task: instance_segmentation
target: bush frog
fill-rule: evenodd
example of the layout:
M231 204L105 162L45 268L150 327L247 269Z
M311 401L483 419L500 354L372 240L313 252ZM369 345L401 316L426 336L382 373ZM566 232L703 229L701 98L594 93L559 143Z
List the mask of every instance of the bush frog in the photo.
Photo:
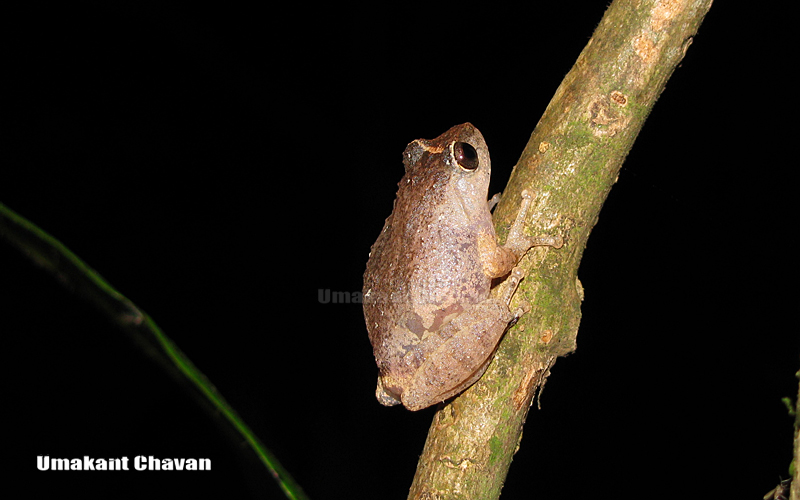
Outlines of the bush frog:
M560 237L529 238L523 234L524 218L531 201L525 192L520 211L503 246L498 246L487 197L491 170L489 152L482 135L473 125L467 123L453 127L436 139L412 141L403 152L405 174L399 183L393 210L371 250L364 277L363 304L366 323L379 370L377 398L384 405L402 404L410 410L418 410L448 399L470 386L483 374L498 343L514 315L507 306L516 286L512 286L507 298L491 298L490 293L492 279L509 275L518 282L522 273L511 271L525 252L534 245L562 246Z

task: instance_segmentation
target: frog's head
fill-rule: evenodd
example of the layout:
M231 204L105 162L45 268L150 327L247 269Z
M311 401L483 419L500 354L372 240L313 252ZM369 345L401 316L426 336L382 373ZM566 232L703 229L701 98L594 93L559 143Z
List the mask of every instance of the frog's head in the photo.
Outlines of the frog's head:
M491 170L490 156L484 139L479 130L469 123L465 123L453 127L443 134L432 140L418 139L407 146L403 157L406 174L400 185L412 184L427 197L444 197L446 193L457 194L458 198L471 205L485 205L487 197Z

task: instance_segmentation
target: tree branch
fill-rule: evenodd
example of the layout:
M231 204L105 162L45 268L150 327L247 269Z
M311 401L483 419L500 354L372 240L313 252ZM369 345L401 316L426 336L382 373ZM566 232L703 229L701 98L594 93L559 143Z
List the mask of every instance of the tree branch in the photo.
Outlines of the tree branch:
M537 194L532 207L531 235L559 234L567 241L562 249L534 248L521 262L527 273L515 299L532 307L504 337L487 372L475 385L436 412L408 498L498 498L512 458L518 446L523 424L535 394L543 385L556 358L575 350L583 290L576 274L587 239L624 160L649 113L675 68L681 61L712 2L708 0L615 0L550 102L517 163L494 219L501 238L518 210L523 188Z

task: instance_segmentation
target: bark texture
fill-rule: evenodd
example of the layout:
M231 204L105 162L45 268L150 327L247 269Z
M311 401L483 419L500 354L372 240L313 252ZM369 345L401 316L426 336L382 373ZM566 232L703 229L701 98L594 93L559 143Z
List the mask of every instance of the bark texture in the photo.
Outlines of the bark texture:
M485 375L476 384L436 412L408 498L417 499L498 499L512 457L519 445L523 425L536 392L542 387L556 358L575 350L583 292L576 273L589 235L626 156L665 84L684 56L698 28L711 5L711 0L614 0L593 35L553 97L517 163L494 219L501 239L514 217L525 188L535 194L529 221L530 235L561 235L566 244L559 250L542 247L531 249L521 263L527 275L513 302L529 310L507 333Z

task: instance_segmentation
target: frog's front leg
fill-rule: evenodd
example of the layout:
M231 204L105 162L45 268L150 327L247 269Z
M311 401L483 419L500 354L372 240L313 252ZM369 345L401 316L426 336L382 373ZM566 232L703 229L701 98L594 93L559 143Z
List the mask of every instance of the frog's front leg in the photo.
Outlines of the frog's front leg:
M522 201L517 215L509 230L505 244L501 246L497 244L496 238L493 233L484 233L478 236L479 255L485 275L494 278L502 277L509 273L527 251L534 246L550 246L559 249L563 244L562 238L558 236L545 236L529 237L524 234L525 219L531 204L532 196L526 189L522 193Z

